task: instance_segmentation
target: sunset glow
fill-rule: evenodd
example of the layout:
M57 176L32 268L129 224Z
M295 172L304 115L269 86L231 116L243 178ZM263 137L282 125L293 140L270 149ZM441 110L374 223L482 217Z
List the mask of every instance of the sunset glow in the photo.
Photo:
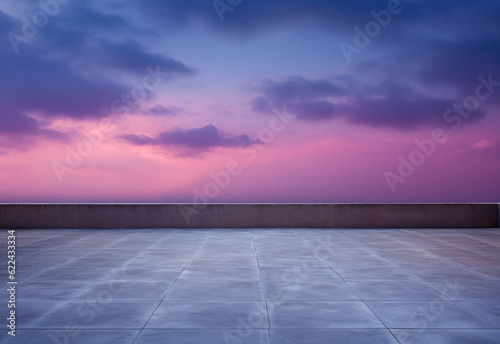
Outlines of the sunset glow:
M498 202L500 193L500 2L492 0L476 1L325 1L245 0L221 7L211 0L91 1L22 1L0 6L0 30L4 36L0 49L0 202L194 202L199 192L210 202Z

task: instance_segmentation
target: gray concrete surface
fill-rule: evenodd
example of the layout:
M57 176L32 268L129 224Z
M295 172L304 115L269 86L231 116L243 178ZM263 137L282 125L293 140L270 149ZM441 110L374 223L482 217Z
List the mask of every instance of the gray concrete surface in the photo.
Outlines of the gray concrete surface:
M499 227L499 208L497 204L205 204L201 205L179 204L0 204L0 228L87 229L132 228L486 228Z
M430 344L500 343L500 231L496 229L355 229L239 229L38 230L17 230L17 337L10 337L2 324L0 343L72 344L95 343L146 344L242 343L261 344L349 343L364 344L415 343ZM0 320L7 317L7 291L3 287L0 293ZM5 268L5 247L1 247L0 263ZM2 246L6 245L7 231L0 231ZM6 268L0 271L0 281L7 282Z

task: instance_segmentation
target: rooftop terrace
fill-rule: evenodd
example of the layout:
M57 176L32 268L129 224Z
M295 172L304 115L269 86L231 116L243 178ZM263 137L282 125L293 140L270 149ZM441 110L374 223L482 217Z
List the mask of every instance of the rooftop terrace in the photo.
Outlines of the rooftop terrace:
M4 324L0 333L0 343L74 344L93 343L156 344L169 343L250 343L254 344L337 343L500 343L500 230L494 229L240 229L17 230L17 290L16 337L9 336ZM6 322L8 293L2 287L0 317ZM8 281L5 267L0 272L1 281ZM2 266L6 267L6 254L0 258ZM6 246L6 230L0 243Z

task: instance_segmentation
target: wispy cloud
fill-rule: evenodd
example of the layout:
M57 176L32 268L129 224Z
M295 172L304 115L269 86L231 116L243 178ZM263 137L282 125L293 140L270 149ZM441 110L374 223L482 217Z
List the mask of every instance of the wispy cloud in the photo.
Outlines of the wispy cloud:
M203 126L204 127L182 130L184 129L173 129L156 134L152 137L145 135L140 135L124 134L119 137L134 145L141 146L155 146L180 149L181 153L176 154L180 156L195 156L212 150L216 148L233 148L255 144L261 144L262 142L245 134L237 135L226 133L220 130L210 123Z
M176 116L183 110L177 107L166 107L162 105L157 105L145 111L143 111L143 114L158 116Z

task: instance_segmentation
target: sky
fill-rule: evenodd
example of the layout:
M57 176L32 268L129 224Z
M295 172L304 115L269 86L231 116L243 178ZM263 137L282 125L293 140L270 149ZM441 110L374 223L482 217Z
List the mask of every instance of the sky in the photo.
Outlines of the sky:
M114 202L169 203L367 203L500 202L500 2L496 0L167 0L88 0L0 1L0 122L0 203Z

